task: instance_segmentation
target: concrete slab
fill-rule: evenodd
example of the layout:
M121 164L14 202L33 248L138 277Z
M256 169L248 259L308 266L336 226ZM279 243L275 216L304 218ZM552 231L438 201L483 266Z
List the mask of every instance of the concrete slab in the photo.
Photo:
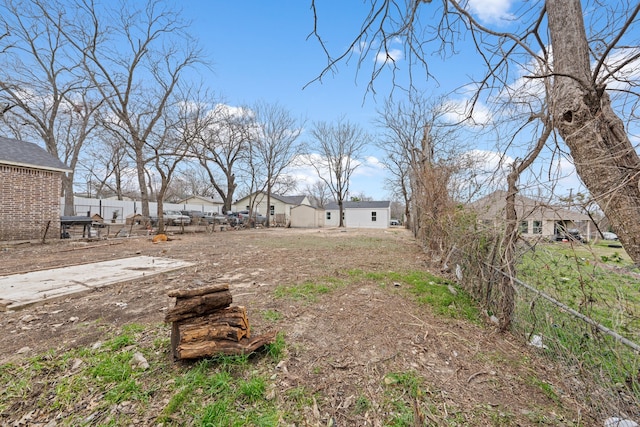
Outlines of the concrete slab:
M186 267L193 264L184 261L166 258L139 256L128 258L80 265L5 276L0 276L0 310L14 309L38 302L134 279L141 278Z

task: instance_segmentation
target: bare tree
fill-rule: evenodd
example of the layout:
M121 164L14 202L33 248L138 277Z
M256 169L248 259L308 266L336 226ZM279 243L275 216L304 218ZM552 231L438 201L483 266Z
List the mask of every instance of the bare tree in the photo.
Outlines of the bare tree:
M317 173L320 179L326 183L339 207L339 227L344 227L343 212L343 202L347 199L349 190L350 180L354 172L360 164L359 158L369 141L369 136L358 126L341 117L334 125L324 122L316 123L314 129L310 130L313 141L313 145L317 150L310 163Z
M281 195L292 194L298 190L298 181L296 177L292 175L286 174L282 174L275 182L274 186L272 188L272 194L277 194Z
M91 1L79 1L75 3L77 14L72 22L58 23L55 16L43 11L50 21L55 24L72 46L83 54L85 71L99 90L113 116L112 122L121 128L127 136L126 141L132 150L136 165L143 215L149 217L149 195L145 168L149 155L145 151L154 132L160 135L162 118L170 99L185 71L202 61L201 52L187 31L190 24L182 20L178 12L171 10L160 0L149 0L139 6L135 3L112 3L99 5Z
M381 137L378 144L385 152L387 156L383 161L390 173L390 186L396 190L398 196L402 198L405 209L404 215L406 222L404 226L414 228L411 211L418 210L418 205L412 206L412 194L424 194L426 187L433 187L433 183L421 181L425 176L423 170L425 163L447 170L449 175L453 174L460 166L461 155L467 148L458 135L459 127L452 124L446 118L451 109L443 97L431 98L413 93L406 101L395 102L389 98L380 112L377 122L381 131ZM446 192L452 193L453 188L439 188L433 193ZM432 199L417 203L427 206L435 206ZM454 194L449 195L455 199Z
M188 154L195 140L199 138L202 131L203 124L197 107L189 103L189 91L185 91L180 99L174 100L167 105L158 128L162 129L162 133L150 135L154 142L149 142L149 151L153 153L150 163L154 165L154 171L159 178L159 186L157 190L157 203L158 233L164 232L163 204L169 191L171 182L178 167Z
M101 132L96 135L99 140L98 143L89 144L85 158L79 162L80 167L85 170L91 176L91 180L96 183L96 196L101 197L114 196L119 200L123 200L124 195L133 196L131 193L130 176L130 171L136 170L131 158L130 158L126 143L117 135L103 128Z
M262 168L253 168L254 176L261 172L266 193L267 207L271 206L271 196L275 186L281 181L286 170L301 152L301 145L298 141L304 125L304 120L298 120L291 116L290 112L278 104L268 104L264 102L258 102L253 109L255 124L253 140L250 146L250 161L259 163ZM267 214L266 226L269 227L271 215Z
M331 191L327 183L320 179L312 184L308 184L305 189L305 193L308 197L312 205L316 207L323 208L330 202L332 198Z
M0 41L0 48L5 54L0 57L0 104L5 106L2 111L3 122L17 138L43 140L46 150L69 166L73 170L63 175L64 215L73 215L73 189L74 175L84 145L96 127L95 112L104 102L82 71L82 57L69 46L60 30L67 18L58 3L38 0L15 1L8 1L0 6L0 16L8 32ZM46 10L49 16L55 17L56 23L42 16L41 10Z
M197 163L192 164L188 161L182 169L178 172L180 176L180 180L182 184L183 191L187 197L192 195L204 197L212 199L218 198L219 196L209 181L209 178L206 171Z
M367 194L363 191L361 191L361 192L355 195L350 196L350 200L354 202L369 201L373 201L373 197L366 195Z
M491 101L492 95L511 95L517 97L512 70L523 70L519 77L536 82L544 82L539 102L529 105L529 113L524 122L538 120L551 123L552 128L568 147L579 176L618 232L626 250L636 262L640 262L640 159L630 141L625 123L637 119L634 110L638 103L637 80L634 76L640 55L634 47L640 45L639 19L640 5L636 2L606 3L596 0L585 1L583 6L580 0L552 0L524 4L509 21L519 23L517 32L512 33L490 28L475 17L469 2L442 0L438 2L380 0L371 2L371 9L351 47L362 46L360 63L361 67L371 53L388 58L386 62L376 62L371 75L371 86L384 67L390 67L394 74L400 70L388 50L392 40L403 40L408 61L425 67L429 75L428 60L434 50L446 55L453 51L462 34L469 35L475 44L480 60L488 67L485 77L476 82L477 91L469 104L474 107L480 101ZM320 35L314 31L331 60L319 79L354 52L351 48L336 57L331 56ZM599 11L586 21L582 7ZM428 22L438 11L443 19L438 23ZM545 125L539 127L538 137L544 136ZM312 0L312 6L316 12L316 1Z
M207 175L210 183L222 200L224 212L230 211L235 191L237 187L236 176L236 170L246 155L252 121L250 115L246 109L239 108L233 108L223 104L217 104L213 109L203 108L202 113L206 119L206 124L199 136L194 142L191 149L193 156L197 159Z

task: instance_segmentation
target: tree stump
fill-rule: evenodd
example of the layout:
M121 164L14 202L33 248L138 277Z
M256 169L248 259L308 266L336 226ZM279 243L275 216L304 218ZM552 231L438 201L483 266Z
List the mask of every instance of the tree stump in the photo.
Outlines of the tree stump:
M276 331L257 337L251 338L249 321L247 317L245 306L235 306L231 307L232 299L228 284L222 284L193 289L176 290L170 291L168 295L176 298L175 305L169 309L165 317L165 323L173 322L171 336L171 346L174 360L185 359L194 359L219 355L233 355L248 354L273 341L276 335Z

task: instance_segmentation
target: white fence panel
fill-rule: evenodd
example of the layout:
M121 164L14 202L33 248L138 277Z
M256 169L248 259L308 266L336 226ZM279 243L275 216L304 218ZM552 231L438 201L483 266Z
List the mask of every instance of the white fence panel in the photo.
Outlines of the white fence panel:
M126 218L132 216L137 213L141 213L142 206L140 201L132 201L108 199L98 199L78 197L74 197L74 215L81 216L91 216L98 214L106 221L116 220L116 223L124 223ZM185 210L205 212L215 212L220 213L220 208L216 206L212 206L201 204L185 204L163 203L164 210ZM150 215L155 216L157 212L157 202L149 202ZM64 211L64 199L61 198L60 208L62 217Z

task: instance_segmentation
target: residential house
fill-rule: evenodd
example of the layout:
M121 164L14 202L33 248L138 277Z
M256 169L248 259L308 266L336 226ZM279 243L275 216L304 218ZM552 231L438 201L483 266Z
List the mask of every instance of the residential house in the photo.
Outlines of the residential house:
M537 200L517 194L515 200L515 206L520 233L525 237L551 237L564 230L577 229L585 236L589 236L591 232L591 220L586 214L551 204L545 201ZM498 227L503 226L506 215L506 203L507 191L498 190L474 202L469 206L478 214L478 220L487 226Z
M388 201L344 201L343 208L344 223L345 227L362 228L387 228L390 226L391 212L390 207L391 203ZM339 226L339 205L335 202L331 202L325 208L325 225L335 227Z
M234 204L236 211L251 210L255 213L259 213L269 217L269 221L270 225L285 226L289 226L291 219L291 209L297 206L302 205L310 206L308 197L304 195L290 196L271 194L270 201L270 206L267 206L267 194L264 192L255 192L250 195L236 201Z
M47 236L60 236L60 198L63 174L72 171L65 164L42 148L33 143L0 137L0 241L42 239Z

